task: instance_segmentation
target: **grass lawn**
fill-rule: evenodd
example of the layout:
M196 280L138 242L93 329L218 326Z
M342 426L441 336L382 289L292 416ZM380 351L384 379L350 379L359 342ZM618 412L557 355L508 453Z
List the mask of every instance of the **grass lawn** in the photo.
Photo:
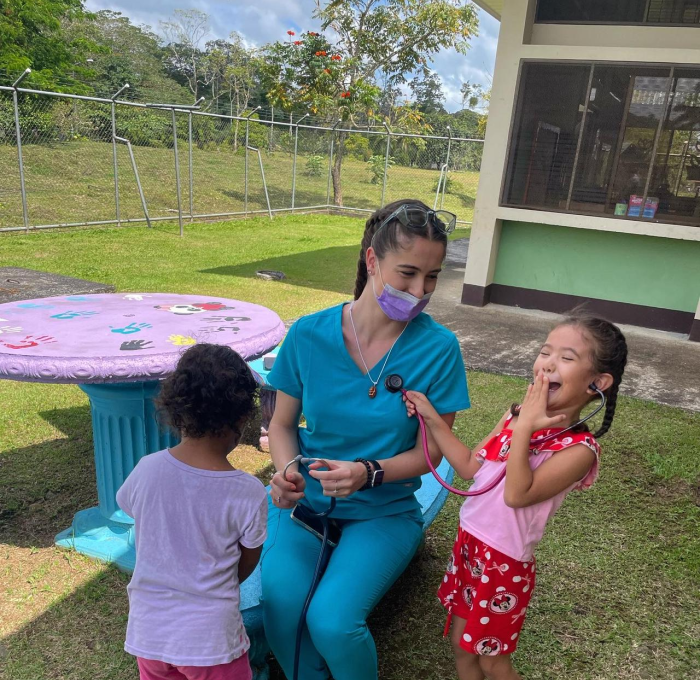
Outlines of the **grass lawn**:
M699 415L622 397L612 431L604 438L602 477L590 492L570 496L552 524L538 552L538 584L515 662L527 679L700 678L700 602ZM75 511L96 503L88 398L76 387L0 382L0 679L5 680L137 680L136 664L122 650L127 611L126 576L77 554L53 548L53 535L69 524ZM323 215L194 225L181 240L171 225L44 233L0 236L0 262L114 283L119 291L163 291L231 296L271 306L286 320L349 298L362 226L361 220ZM456 531L460 500L452 496L429 532L425 547L369 621L378 646L383 680L454 678L449 645L440 638L444 617L434 595ZM511 402L522 397L525 380L471 371L469 379L474 407L457 419L457 430L467 444L478 441ZM269 473L267 456L256 450L252 437L234 453L233 462L253 472ZM284 270L288 278L280 283L258 280L253 273L259 268Z
M31 144L22 147L30 224L50 224L115 219L112 144L83 140L50 146ZM193 148L193 210L196 215L244 211L244 155L242 149L234 154L228 146L203 149ZM177 215L177 202L174 158L172 150L135 146L134 153L149 212L152 217ZM385 202L412 196L433 205L439 171L399 166L389 170ZM371 184L371 174L365 162L346 156L341 169L345 206L374 209L381 203L382 184ZM0 191L0 228L23 225L16 148L0 144L0 170L4 179ZM263 163L272 209L291 207L292 154L278 151L270 154L263 152ZM445 197L444 208L456 213L460 221L471 222L479 172L452 171L450 175L454 188ZM298 157L295 197L295 206L325 205L327 193L327 157L320 175L311 177L305 173L306 156ZM143 214L126 146L118 146L121 218L142 218ZM248 210L267 209L257 155L250 152ZM189 210L189 189L187 148L185 144L179 149L182 206L186 214Z

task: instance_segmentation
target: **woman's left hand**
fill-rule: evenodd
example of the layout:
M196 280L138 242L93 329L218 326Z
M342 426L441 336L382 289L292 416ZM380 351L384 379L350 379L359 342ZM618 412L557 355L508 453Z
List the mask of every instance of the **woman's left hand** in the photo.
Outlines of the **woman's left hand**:
M367 471L363 463L355 462L331 460L315 461L308 466L310 475L320 482L325 496L340 498L348 497L360 489L367 481ZM328 468L323 470L320 468Z

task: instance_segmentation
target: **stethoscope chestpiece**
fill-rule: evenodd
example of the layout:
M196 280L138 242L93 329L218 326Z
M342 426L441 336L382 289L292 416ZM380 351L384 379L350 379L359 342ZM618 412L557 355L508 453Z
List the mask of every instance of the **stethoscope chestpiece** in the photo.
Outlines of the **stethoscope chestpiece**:
M386 377L384 383L386 389L391 393L397 393L402 391L403 387L403 379L397 374L391 374Z

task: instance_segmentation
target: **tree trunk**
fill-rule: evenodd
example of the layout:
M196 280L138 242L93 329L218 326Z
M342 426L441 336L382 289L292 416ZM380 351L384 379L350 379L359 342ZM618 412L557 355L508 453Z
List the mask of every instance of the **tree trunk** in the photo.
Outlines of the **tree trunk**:
M332 176L334 199L334 205L339 206L343 206L343 197L341 179L341 172L345 141L347 137L347 132L339 132L334 147L334 158L332 170Z

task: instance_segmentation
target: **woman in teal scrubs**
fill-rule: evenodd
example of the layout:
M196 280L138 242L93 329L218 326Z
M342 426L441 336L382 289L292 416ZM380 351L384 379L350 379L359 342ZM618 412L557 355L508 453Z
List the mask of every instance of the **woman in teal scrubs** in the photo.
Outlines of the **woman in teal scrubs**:
M262 562L262 597L266 637L287 678L292 678L297 626L316 566L321 542L315 535L290 519L291 510L299 502L318 512L327 509L330 496L338 501L333 514L343 532L309 607L301 648L299 678L306 680L373 680L377 678L377 651L366 623L367 616L409 563L421 541L422 513L414 493L427 469L416 418L408 418L400 395L386 391L384 377L399 373L408 388L425 393L448 424L453 424L455 412L470 407L465 372L458 341L453 333L422 312L436 286L446 252L447 234L454 228L455 216L443 211L434 212L418 200L402 200L378 210L367 221L360 252L354 300L301 318L290 328L268 380L278 391L275 413L269 428L271 455L277 471L272 478L268 538ZM284 467L297 455L327 459L331 469L311 470L293 465L284 479ZM302 412L307 426L298 427ZM430 450L437 465L439 451Z

